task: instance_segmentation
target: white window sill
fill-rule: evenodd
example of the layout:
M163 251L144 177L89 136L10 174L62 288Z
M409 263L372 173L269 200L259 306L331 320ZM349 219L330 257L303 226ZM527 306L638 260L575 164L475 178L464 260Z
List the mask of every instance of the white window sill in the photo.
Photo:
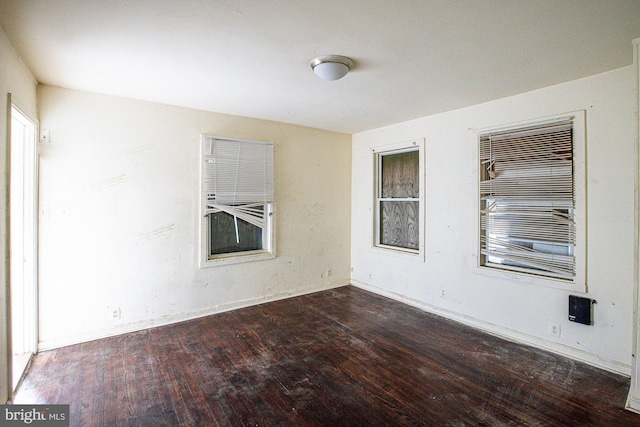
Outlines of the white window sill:
M557 279L550 277L539 276L529 273L495 267L481 266L477 265L472 269L474 273L496 278L509 280L520 283L565 290L575 292L586 293L587 289L586 284L578 279L570 280Z
M422 251L416 252L390 246L372 246L371 251L378 254L388 256L414 261L420 262L424 262L425 260L424 252Z
M241 263L265 260L277 258L276 257L275 253L267 251L253 251L251 252L241 253L223 254L207 260L201 260L200 264L200 268L216 267L217 266L238 264Z

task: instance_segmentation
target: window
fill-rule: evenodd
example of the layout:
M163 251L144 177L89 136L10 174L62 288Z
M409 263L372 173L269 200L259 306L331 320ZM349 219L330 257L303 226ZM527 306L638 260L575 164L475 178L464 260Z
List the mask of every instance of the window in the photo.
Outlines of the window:
M519 272L562 281L583 282L584 240L584 135L584 117L574 116L513 128L483 132L478 135L480 172L480 240L479 266Z
M272 143L255 141L239 140L202 135L202 158L201 177L202 199L201 266L234 263L275 257L274 220L274 147Z
M424 169L423 154L424 140L417 140L405 143L374 149L376 187L375 194L374 247L394 250L400 253L424 256L424 210L422 197Z

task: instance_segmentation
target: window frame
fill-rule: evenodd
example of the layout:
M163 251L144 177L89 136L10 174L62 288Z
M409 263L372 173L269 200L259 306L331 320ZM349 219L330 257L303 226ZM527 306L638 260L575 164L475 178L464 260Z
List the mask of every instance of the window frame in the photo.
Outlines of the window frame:
M426 227L425 214L425 138L418 139L389 144L373 147L371 149L373 156L373 192L372 209L373 213L372 220L372 237L371 239L373 251L408 259L420 261L425 261L425 225ZM418 249L412 249L389 245L380 243L381 205L385 198L381 197L381 179L382 157L386 155L400 154L413 151L417 151L419 160L419 172L418 181L419 189L417 198L399 198L403 200L411 199L418 202L418 237L419 241L418 245Z
M210 223L207 211L207 198L205 186L205 146L207 139L231 141L241 143L272 144L275 157L275 144L271 142L224 137L207 134L201 134L200 143L200 191L199 195L200 203L200 219L199 236L200 246L199 267L202 268L272 259L276 258L276 224L275 217L276 207L275 200L264 203L264 221L265 225L263 229L262 240L263 249L210 255ZM275 166L272 174L275 179Z
M475 202L476 227L473 252L475 260L475 271L482 274L500 278L506 278L525 283L580 292L587 292L586 264L587 252L587 223L586 200L587 187L586 174L586 110L580 110L571 112L503 125L475 129L471 129L471 135L476 148L475 155L475 161L477 184ZM509 266L483 265L481 250L481 237L482 231L480 210L482 209L480 183L481 179L480 160L480 137L491 132L516 131L521 128L562 120L570 117L573 122L573 186L575 233L575 245L571 248L575 259L575 275L571 278L563 278L542 275L534 270L521 267Z

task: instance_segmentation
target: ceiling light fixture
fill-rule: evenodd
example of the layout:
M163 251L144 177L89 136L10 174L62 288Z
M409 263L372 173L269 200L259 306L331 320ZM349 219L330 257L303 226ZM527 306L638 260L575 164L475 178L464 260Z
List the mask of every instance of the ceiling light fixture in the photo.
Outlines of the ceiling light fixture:
M320 56L313 59L310 63L310 65L315 74L322 79L331 81L340 79L346 75L353 66L353 61L349 58L337 55L329 55L325 56Z

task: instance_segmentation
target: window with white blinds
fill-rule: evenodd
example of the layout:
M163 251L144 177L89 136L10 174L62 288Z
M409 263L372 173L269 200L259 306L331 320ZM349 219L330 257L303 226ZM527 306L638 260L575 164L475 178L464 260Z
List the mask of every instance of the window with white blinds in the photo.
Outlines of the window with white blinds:
M243 255L242 261L250 260L245 255L257 255L262 258L261 254L273 255L274 243L272 222L274 199L274 145L268 142L241 140L202 135L202 166L201 171L204 225L203 261L213 261L237 255Z
M505 130L491 131L479 134L480 190L480 266L512 270L563 280L574 280L577 273L576 252L576 197L574 116Z

